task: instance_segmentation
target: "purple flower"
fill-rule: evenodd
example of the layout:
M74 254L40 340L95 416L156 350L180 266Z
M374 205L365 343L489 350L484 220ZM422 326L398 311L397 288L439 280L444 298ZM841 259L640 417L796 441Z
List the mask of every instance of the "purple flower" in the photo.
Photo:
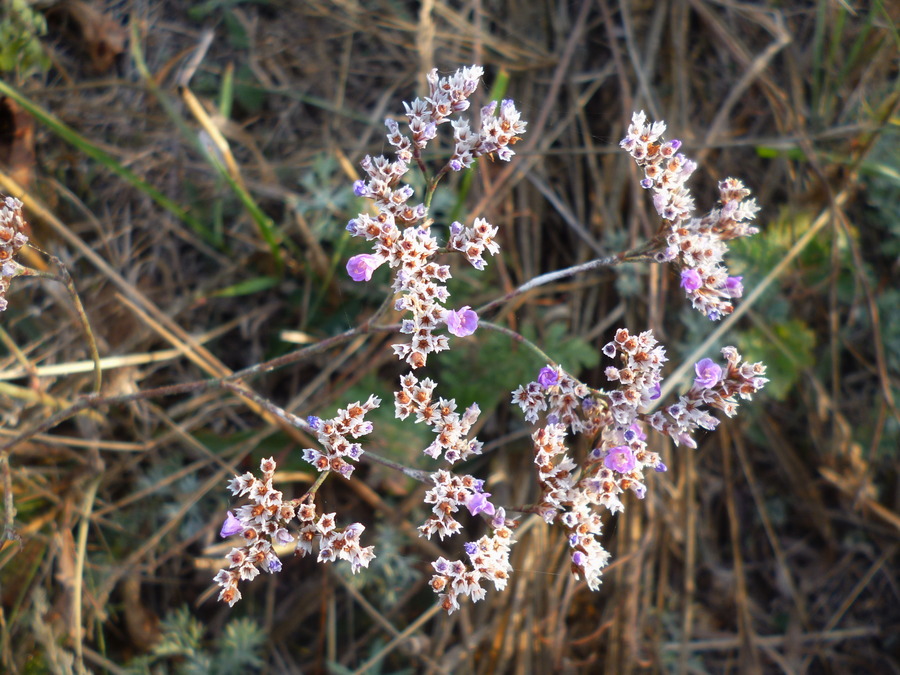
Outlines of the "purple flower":
M353 183L353 189L354 193L357 197L361 197L367 194L367 189L366 184L364 180L358 180Z
M318 431L321 420L319 417L313 416L308 416L307 421L311 430Z
M463 546L469 556L473 556L477 550L477 545L473 542L468 542Z
M447 315L445 319L448 329L452 334L458 337L465 337L473 334L477 328L478 324L478 317L475 311L471 310L470 306L465 306L460 309L448 311Z
M695 369L697 376L693 384L703 389L709 389L715 386L720 381L722 374L722 368L709 358L704 358L695 365Z
M583 567L587 560L587 559L584 553L580 551L574 551L571 558L574 565L578 567Z
M656 382L650 390L651 394L650 396L650 400L656 400L660 398L661 394L661 387L660 382Z
M725 289L726 295L731 298L737 298L742 297L743 293L742 276L736 276L732 277L728 277L725 283Z
M495 507L488 500L492 493L477 492L479 493L474 493L466 500L466 505L472 516L477 515L482 512L492 516L495 512Z
M270 573L278 572L282 570L282 562L276 557L272 557L268 562L268 568Z
M385 260L379 256L370 254L360 254L350 258L346 266L349 276L355 281L369 281L375 269L381 265Z
M282 527L277 530L274 536L274 540L278 543L284 545L291 543L295 539L286 529Z
M634 469L636 462L633 452L628 446L618 446L609 450L608 454L604 459L604 466L609 469L622 473L626 473Z
M234 515L231 511L228 511L226 519L220 531L220 537L227 538L243 531L244 527L243 523L237 518Z
M452 159L449 163L449 168L455 172L459 172L464 168L462 162L458 159Z
M540 371L537 380L540 385L545 389L547 389L556 384L559 380L559 374L556 368L545 366Z
M681 273L681 279L680 286L687 291L694 291L701 287L703 283L701 276L695 268L686 268Z

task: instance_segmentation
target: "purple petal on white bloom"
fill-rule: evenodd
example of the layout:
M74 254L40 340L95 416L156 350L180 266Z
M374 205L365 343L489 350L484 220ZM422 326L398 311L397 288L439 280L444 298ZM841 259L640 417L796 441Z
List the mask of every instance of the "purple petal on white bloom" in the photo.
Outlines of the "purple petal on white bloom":
M367 189L365 181L360 179L353 183L353 188L354 194L358 197L362 197L367 193Z
M471 556L474 555L477 550L477 545L473 542L467 542L464 546L467 554Z
M697 270L693 268L687 268L681 271L681 279L680 286L688 291L694 291L698 289L702 286L703 282L701 277Z
M478 317L475 311L471 310L470 306L465 306L458 310L454 310L448 311L445 319L449 332L458 337L463 337L471 335L476 331L478 324Z
M313 416L307 416L307 422L311 430L318 431L321 420L319 417Z
M720 380L722 375L722 371L721 367L709 358L704 358L695 365L695 370L697 374L694 384L704 389L709 389L715 386Z
M492 493L479 492L471 495L466 501L466 506L473 516L483 512L489 515L493 515L495 512L495 507L488 500Z
M237 518L234 515L230 510L227 513L226 519L220 531L220 537L227 538L241 532L244 528L243 523Z
M659 462L657 466L655 467L655 471L660 472L665 472L667 471L667 467L664 463L660 462Z
M656 400L660 398L661 394L661 386L659 381L651 388L651 392L650 399L652 400Z
M559 374L556 368L546 366L540 370L537 380L540 385L545 389L549 388L557 383L559 379Z
M618 446L609 450L608 454L604 459L604 466L609 469L622 473L627 473L633 470L636 464L636 460L633 453L629 447L625 446Z
M453 159L449 161L449 166L452 171L457 172L461 171L464 168L462 164L459 159Z
M628 429L633 432L639 440L646 440L647 436L641 427L638 422L634 422ZM659 385L657 382L657 399L658 397L658 391Z
M289 543L293 542L294 538L285 528L279 528L276 532L274 536L275 541L280 544L285 545Z
M583 567L583 566L586 561L586 557L584 553L580 551L574 551L572 555L572 560L573 564L579 567Z
M273 557L268 561L268 565L269 571L273 573L281 571L282 567L282 563L277 557Z
M725 286L726 294L731 298L740 298L743 294L742 276L733 276L726 279Z
M347 264L346 268L349 275L354 281L369 281L375 269L385 262L384 258L376 255L368 254L360 254L350 258Z

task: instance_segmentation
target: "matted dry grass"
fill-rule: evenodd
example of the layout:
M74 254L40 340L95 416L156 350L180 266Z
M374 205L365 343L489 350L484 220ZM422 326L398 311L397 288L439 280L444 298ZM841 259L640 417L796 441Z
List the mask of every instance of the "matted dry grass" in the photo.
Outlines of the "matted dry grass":
M96 672L117 672L160 640L160 620L184 604L203 623L210 652L234 616L251 616L265 629L264 672L393 672L482 673L776 672L793 673L900 672L898 461L899 319L878 300L897 287L898 224L885 221L871 181L872 166L897 169L898 12L824 1L758 5L725 1L619 2L206 2L190 13L183 5L129 1L93 5L99 41L83 26L85 7L49 15L51 68L26 80L5 80L195 218L195 226L25 114L9 124L35 142L6 157L1 191L21 186L36 245L64 259L82 296L104 359L105 397L228 374L360 323L381 300L347 283L341 269L350 249L341 232L359 206L348 194L363 154L385 152L382 121L414 96L428 69L483 63L488 88L501 74L530 127L513 165L480 163L464 212L499 224L504 255L488 278L465 277L467 297L485 301L542 272L590 260L648 237L658 226L627 158L616 147L635 108L663 120L701 166L691 183L701 209L710 203L718 178L740 176L762 204L761 226L775 234L745 254L744 285L772 284L739 320L725 322L716 345L747 340L781 354L769 377L790 379L778 397L761 395L692 451L659 445L670 471L653 477L647 496L608 522L606 543L615 557L597 594L571 578L563 538L534 517L522 520L510 588L448 617L435 610L428 561L460 544L427 542L414 537L422 489L376 467L361 468L349 485L325 484L327 508L364 522L380 556L364 583L307 559L287 562L282 573L255 580L233 611L216 602L211 579L228 547L218 539L229 475L273 454L285 470L281 489L301 494L312 478L298 451L313 442L229 389L213 388L86 410L52 429L42 422L89 390L88 351L64 293L44 282L16 280L3 321L0 402L18 537L0 548L0 663L7 672L65 671L68 658ZM713 326L690 318L671 272L653 267L566 280L509 309L504 320L543 336L559 324L597 349L617 326L654 330L677 366L694 362ZM399 370L383 336L367 336L250 380L253 389L299 415L325 414L376 386L388 401ZM528 504L536 494L524 424L503 402L478 432L493 448L474 468L503 504ZM223 135L224 160L278 233L278 257L260 235L260 226L196 144L204 125ZM384 454L414 464L419 450L399 427L370 442ZM234 99L223 116L222 84L234 76ZM148 73L142 75L130 35L137 35ZM488 388L495 374L475 371L471 376ZM581 373L587 381L602 382L599 367ZM795 330L815 340L804 352Z

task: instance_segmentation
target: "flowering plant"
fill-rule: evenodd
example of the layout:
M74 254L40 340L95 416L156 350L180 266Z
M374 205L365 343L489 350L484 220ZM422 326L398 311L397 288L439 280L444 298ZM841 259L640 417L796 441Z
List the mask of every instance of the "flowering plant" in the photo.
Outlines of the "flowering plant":
M363 449L356 439L374 432L365 415L382 403L378 397L351 404L328 421L313 417L302 420L266 402L267 408L294 425L315 434L321 447L304 450L303 457L320 472L319 479L304 496L287 502L273 484L276 466L271 458L262 461L260 479L249 473L233 478L228 489L250 502L228 512L221 534L244 539L227 555L228 566L216 575L222 600L232 605L240 598L237 582L282 569L275 547L295 543L296 554L307 555L318 549L318 562L348 561L355 573L377 555L373 546L361 545L362 523L338 527L335 513L319 513L315 493L332 472L349 480L359 459L381 462L429 485L424 501L431 513L418 529L420 536L444 539L466 531L456 516L464 509L485 520L489 533L465 543L466 560L435 559L431 584L445 611L458 610L460 595L477 602L485 597L487 583L503 591L512 570L509 557L517 523L511 509L494 503L482 479L454 472L454 465L482 452L482 442L470 435L482 411L473 403L459 413L457 401L435 396L438 384L429 377L419 378L414 372L427 366L429 356L451 348L451 337L467 337L483 327L504 331L544 355L522 336L481 319L509 297L563 276L628 262L649 261L674 264L691 305L712 321L731 313L733 300L743 295L742 277L729 275L724 261L728 240L757 232L750 224L759 208L740 181L729 178L719 183L720 205L697 219L687 181L697 165L679 152L679 140L663 141L664 122L647 123L644 112L635 113L621 146L635 159L662 223L656 236L641 247L533 279L502 299L476 310L468 305L451 310L447 284L456 253L477 271L486 268L485 254L499 255L498 228L479 216L471 224L434 222L430 210L432 195L445 174L466 170L483 156L509 162L527 126L511 99L482 106L477 122L466 115L484 70L475 65L441 78L435 69L428 75L428 95L405 104L405 131L393 117L385 121L394 158L366 156L360 164L367 177L354 182L354 194L372 201L373 211L359 214L346 225L350 234L371 243L371 251L352 256L345 266L351 280L370 283L383 265L389 269L392 302L386 302L368 323L371 327L392 308L402 316L391 330L408 337L392 346L395 355L410 367L394 394L395 418L429 426L435 437L422 453L444 464L432 473L395 464ZM572 573L596 590L610 556L599 540L604 509L614 514L624 509L623 495L629 491L642 500L651 482L644 470L667 471L661 456L648 448L647 433L653 431L693 448L697 429L713 430L718 423L712 409L734 416L740 399L749 399L766 384L764 364L744 362L734 347L723 347L724 365L706 357L697 363L694 384L675 403L657 409L667 352L649 330L635 334L621 327L601 351L614 362L605 369L606 383L590 386L552 360L511 396L531 425L539 500L516 511L535 513L562 531L570 548ZM452 134L452 152L434 171L424 151L439 139L442 127ZM413 202L414 188L404 177L415 168L424 175L426 188L421 202ZM579 459L566 445L573 434L587 437L593 450Z

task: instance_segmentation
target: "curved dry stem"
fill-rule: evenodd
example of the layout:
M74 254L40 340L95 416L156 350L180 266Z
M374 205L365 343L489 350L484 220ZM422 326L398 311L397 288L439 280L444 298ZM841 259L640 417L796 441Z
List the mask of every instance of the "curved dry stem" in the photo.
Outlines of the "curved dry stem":
M477 313L481 315L494 309L514 298L533 289L560 279L584 272L615 266L626 260L627 254L622 253L602 258L598 258L579 265L574 266L537 276L502 297L496 299L478 308Z

